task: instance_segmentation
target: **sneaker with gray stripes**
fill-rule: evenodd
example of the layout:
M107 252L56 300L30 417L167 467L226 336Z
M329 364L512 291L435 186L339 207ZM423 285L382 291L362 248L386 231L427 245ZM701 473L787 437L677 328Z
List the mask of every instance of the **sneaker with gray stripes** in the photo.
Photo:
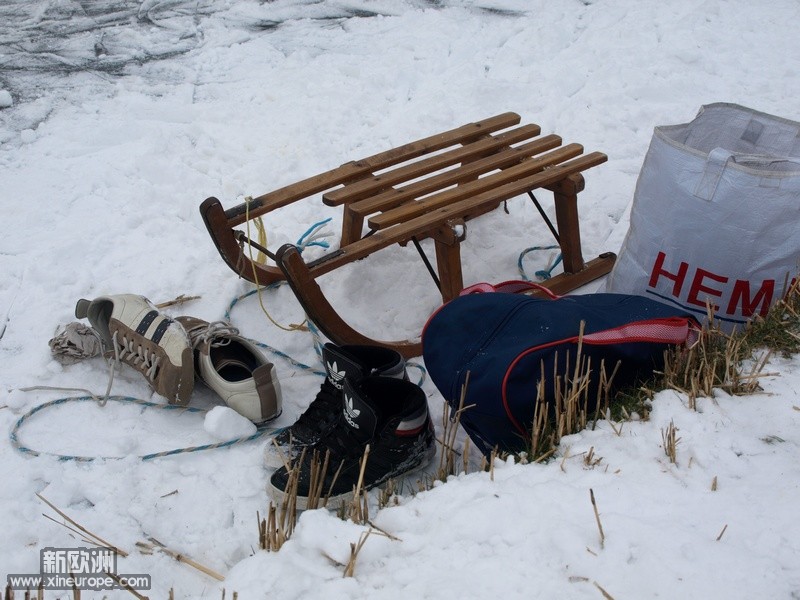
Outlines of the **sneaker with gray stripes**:
M100 296L93 300L80 299L76 305L75 314L78 319L87 318L102 341L104 356L109 360L125 363L140 372L146 379L155 392L166 398L170 404L187 405L190 399L194 384L193 352L188 336L182 325L161 312L145 297L132 294Z

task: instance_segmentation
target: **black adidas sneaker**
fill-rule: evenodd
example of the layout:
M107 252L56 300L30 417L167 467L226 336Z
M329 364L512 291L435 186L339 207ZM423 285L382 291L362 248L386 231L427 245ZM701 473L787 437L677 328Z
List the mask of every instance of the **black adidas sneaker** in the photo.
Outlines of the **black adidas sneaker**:
M302 461L296 467L298 471L296 508L301 511L307 508L310 495L327 498L327 507L334 508L351 499L360 474L360 465L367 444L369 449L363 480L363 489L368 490L390 480L425 467L435 454L435 433L424 392L420 387L406 380L375 376L368 376L356 381L345 379L341 407L336 424L302 455ZM270 480L269 490L276 503L281 503L286 495L290 480L290 472L285 466L275 471ZM317 455L321 465L328 455L326 470L317 491L310 490L313 454Z
M316 397L295 423L278 434L269 442L265 450L265 463L267 467L277 468L298 457L304 448L315 444L325 432L334 425L341 411L342 395L342 387L345 379L356 380L368 375L378 375L407 380L404 358L394 350L377 346L365 345L348 345L338 346L328 342L322 348L322 356L327 376L321 385Z

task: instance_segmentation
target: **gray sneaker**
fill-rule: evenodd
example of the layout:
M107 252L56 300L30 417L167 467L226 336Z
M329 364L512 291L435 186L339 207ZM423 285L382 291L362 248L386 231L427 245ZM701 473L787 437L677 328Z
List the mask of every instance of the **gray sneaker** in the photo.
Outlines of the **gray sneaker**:
M274 419L280 415L282 408L282 394L275 367L254 343L239 335L239 330L225 322L220 321L211 323L194 317L183 316L176 319L187 330L195 355L195 370L199 378L222 398L226 405L257 424Z
M194 383L192 351L187 334L180 324L163 314L146 297L130 294L100 296L93 300L80 299L76 305L75 314L78 319L87 318L102 341L104 356L108 359L124 363L141 372L155 392L166 398L172 404L184 405L189 402Z

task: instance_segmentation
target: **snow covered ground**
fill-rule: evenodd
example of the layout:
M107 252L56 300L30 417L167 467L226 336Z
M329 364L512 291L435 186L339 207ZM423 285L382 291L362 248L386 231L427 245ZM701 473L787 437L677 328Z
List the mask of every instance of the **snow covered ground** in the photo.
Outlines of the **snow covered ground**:
M72 321L77 299L133 291L159 303L184 293L202 298L169 312L219 320L233 299L251 289L224 265L199 219L198 204L212 194L227 206L354 158L508 110L610 159L588 173L580 210L585 256L620 248L637 177L654 125L688 122L704 103L729 101L797 120L800 91L799 5L795 1L479 0L224 1L8 0L0 6L0 373L0 425L7 433L27 410L65 393L19 391L35 385L105 389L109 372L99 358L64 367L51 359L47 343L58 327ZM463 475L374 514L374 522L397 539L371 535L361 551L353 578L341 577L351 546L365 529L322 510L303 513L293 537L277 554L258 551L256 515L268 506L262 454L267 438L235 447L141 462L139 454L219 441L220 429L197 412L180 414L126 405L63 404L29 418L19 436L31 449L58 454L127 457L86 463L22 455L5 438L0 447L0 574L38 573L41 548L82 546L76 536L41 515L57 516L36 497L37 492L95 533L131 554L119 559L118 572L152 574L151 598L220 598L222 588L243 598L764 598L800 598L800 397L800 359L773 359L762 395L702 399L695 413L677 393L658 394L649 422L626 423L618 436L607 423L565 439L555 460L543 465L499 464L494 472ZM392 248L319 281L336 306L356 327L382 337L414 336L437 305L437 292L412 249ZM527 200L520 197L471 228L463 252L466 283L514 278L518 253L528 246L549 243L547 232ZM232 320L245 334L318 367L310 336L274 328L251 296L233 308ZM312 224L337 214L316 201L286 209L267 222L270 247L294 241ZM276 359L287 393L279 426L289 425L316 393L319 378ZM152 537L225 576L221 583L161 553L141 554L134 544ZM296 322L302 315L288 288L264 296L278 322ZM155 401L140 375L124 368L115 378L114 393ZM660 433L671 421L680 429L676 464L668 463ZM209 409L215 401L208 389L197 389L192 406ZM443 398L425 381L433 415L441 415ZM601 544L588 490L593 490L606 538ZM553 259L545 252L528 256L529 273ZM600 461L585 464L591 448Z

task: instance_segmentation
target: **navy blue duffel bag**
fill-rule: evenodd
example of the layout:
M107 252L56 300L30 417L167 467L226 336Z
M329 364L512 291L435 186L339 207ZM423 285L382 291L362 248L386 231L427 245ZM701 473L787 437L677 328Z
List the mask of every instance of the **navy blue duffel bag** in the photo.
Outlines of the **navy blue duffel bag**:
M594 415L602 363L608 376L617 368L612 381L612 390L628 384L663 367L665 349L694 341L700 327L695 318L686 312L641 296L605 293L542 298L519 293L542 287L528 282L511 281L495 286L480 284L464 291L461 296L442 306L427 322L422 337L424 362L431 379L453 410L458 408L463 386L469 373L464 406L471 406L461 413L460 422L475 444L487 456L494 448L509 452L520 452L528 449L540 382L544 375L544 399L554 414L556 378L562 386L568 367L570 376L574 370L582 322L581 357L591 359L586 397L588 410Z

